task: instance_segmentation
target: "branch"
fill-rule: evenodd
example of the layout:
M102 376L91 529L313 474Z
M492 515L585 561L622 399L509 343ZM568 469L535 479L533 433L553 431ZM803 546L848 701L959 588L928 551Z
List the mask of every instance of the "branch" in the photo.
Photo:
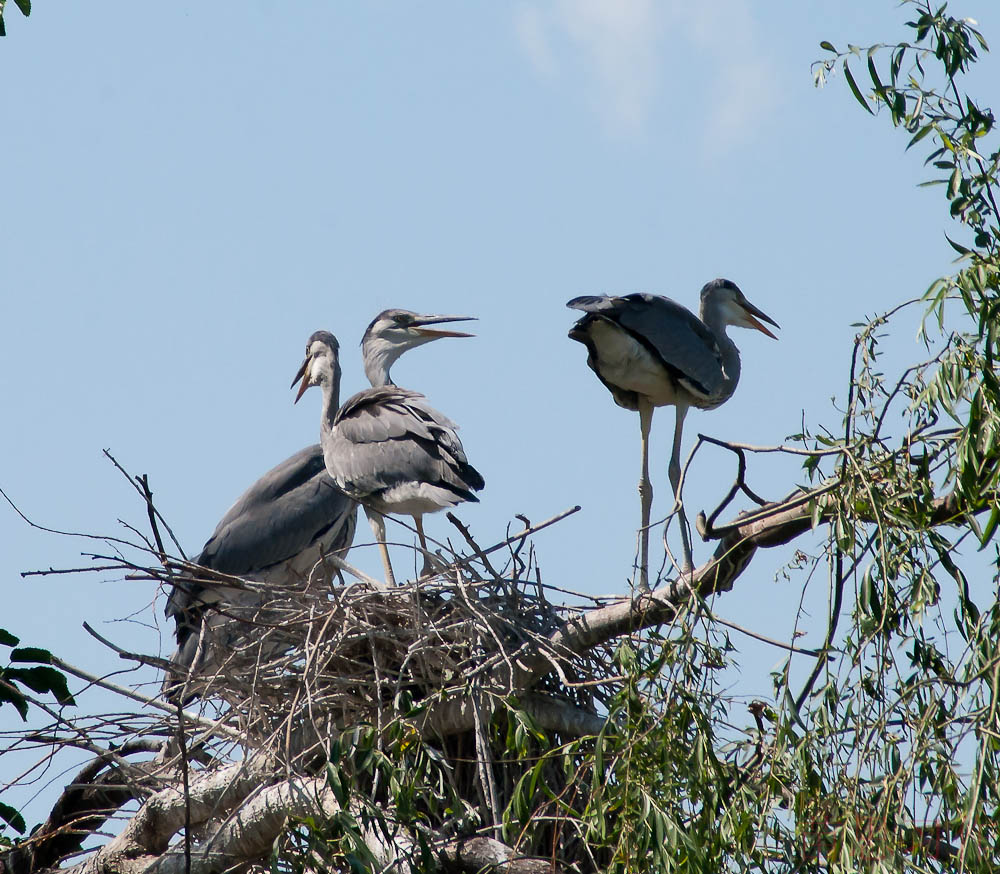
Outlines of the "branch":
M441 854L447 866L446 870L469 872L496 872L506 874L559 874L561 869L557 868L551 860L518 855L512 848L494 839L483 837L474 837L454 841L445 846Z
M641 592L603 607L588 610L572 618L550 637L543 648L533 643L525 644L513 660L513 672L506 663L495 667L492 690L497 696L521 695L554 669L553 661L563 662L620 636L672 621L679 607L688 602L693 592L703 599L729 591L750 564L758 547L768 548L788 543L813 528L813 501L824 501L819 518L825 522L835 511L835 500L827 495L839 484L835 482L810 491L797 490L781 501L769 503L756 510L740 513L734 521L702 535L719 539L719 543L711 560L687 575L681 575L653 592ZM462 695L432 706L416 721L423 736L446 736L469 731L474 726L474 710L470 696ZM965 507L954 491L934 500L927 524L931 526L953 523L965 516L985 511L996 496L991 495L976 507Z
M712 559L688 576L681 576L652 593L642 593L602 608L586 611L568 622L549 639L554 656L564 658L569 654L579 654L621 635L670 621L679 606L687 602L693 590L702 599L731 590L737 578L746 570L758 547L768 548L785 544L811 529L813 516L810 504L812 500L823 500L816 492L798 491L782 501L766 505L758 510L741 513L734 522L723 527L719 544ZM933 501L928 525L933 526L952 523L969 514L982 512L990 507L990 499L973 508L964 507L955 491ZM549 657L537 655L527 661L528 681L533 683L551 669ZM820 519L825 522L833 512L833 500L821 512Z
M43 869L55 867L61 860L78 851L85 840L89 838L124 804L147 793L153 784L153 775L163 767L163 762L156 760L137 764L127 769L106 757L98 757L87 764L64 790L50 812L48 819L26 840L0 856L0 870L6 874L30 874ZM140 739L123 745L114 750L115 758L141 753L160 752L164 742Z
M231 869L266 856L290 819L323 821L333 818L342 809L324 778L293 778L259 789L264 774L251 765L228 786L234 768L230 767L195 782L191 791L192 819L199 823L224 815L227 809L234 810L210 837L192 850L189 863L177 846L168 846L168 840L180 827L184 803L182 795L171 788L151 797L128 825L124 832L81 864L67 870L73 874L208 874ZM520 856L509 846L487 837L470 837L438 843L439 853L449 870L463 872L487 871L508 874L559 874L551 860ZM408 858L419 851L415 840L397 828L392 839L371 827L363 829L365 839L382 872L402 873L410 870Z
M142 695L134 691L82 670L54 656L51 663L57 668L95 685L172 715L177 712L174 706L157 699ZM245 738L238 730L230 728L224 724L226 717L216 720L210 720L184 710L183 719L204 729L209 733L225 737L238 742Z
M598 734L605 728L606 719L565 702L540 694L529 694L520 701L521 708L544 730L558 733L565 736L580 737Z
M131 874L158 869L157 864L168 849L171 838L184 826L189 805L191 824L200 825L241 805L268 778L267 759L261 755L201 776L191 782L188 800L178 788L170 787L151 796L127 824L121 833L98 850L84 862L66 870L79 874L104 874L108 872ZM204 857L205 850L199 850L192 858L191 871L207 872L210 868ZM170 870L184 871L184 852L175 854L181 867ZM165 865L172 856L161 860Z

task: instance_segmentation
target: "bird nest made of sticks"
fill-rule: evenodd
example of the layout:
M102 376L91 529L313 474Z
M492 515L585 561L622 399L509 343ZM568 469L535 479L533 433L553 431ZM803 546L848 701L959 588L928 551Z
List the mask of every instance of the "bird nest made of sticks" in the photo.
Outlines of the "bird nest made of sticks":
M227 723L243 732L252 747L271 747L308 723L322 735L334 729L364 723L379 725L399 711L401 696L410 705L479 689L493 696L518 693L511 685L519 653L544 648L547 638L563 624L569 611L550 603L540 582L529 582L520 575L480 577L470 561L456 561L435 576L388 588L366 582L343 583L339 576L320 566L301 586L278 587L247 582L234 603L210 609L203 622L196 669L185 679L184 697L199 696L203 706L226 712ZM592 690L570 689L553 677L540 685L575 706L593 707ZM573 673L594 677L603 671L587 657L580 657Z

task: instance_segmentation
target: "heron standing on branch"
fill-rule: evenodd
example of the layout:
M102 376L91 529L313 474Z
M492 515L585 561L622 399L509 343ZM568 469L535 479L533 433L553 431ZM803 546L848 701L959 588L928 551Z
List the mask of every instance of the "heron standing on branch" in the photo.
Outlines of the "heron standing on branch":
M366 331L361 345L365 371L373 387L354 395L338 410L333 400L340 378L337 340L329 332L317 331L308 340L305 358L292 384L301 381L296 402L312 384L322 386L321 438L327 470L346 494L363 504L379 545L388 584L396 583L386 547L384 516L390 513L412 515L424 557L424 574L432 571L421 516L467 501L478 502L474 492L484 488L483 478L468 462L454 423L430 406L422 394L395 386L388 373L392 364L404 351L442 337L461 337L470 335L427 326L469 318L460 316L420 315L404 310L386 310L374 319Z
M715 279L702 287L699 317L667 297L641 293L618 296L587 296L571 299L566 306L586 313L571 328L569 337L587 346L588 364L612 394L618 405L639 412L641 437L641 478L639 484L641 507L639 588L648 589L648 534L652 492L648 471L648 440L654 406L675 406L676 422L668 475L675 495L675 506L680 507L680 457L683 421L690 406L711 410L725 402L735 391L740 375L740 351L725 332L728 326L751 328L777 339L761 322L779 327L776 322L748 301L735 283L726 279ZM682 510L681 521L685 572L692 570L691 546Z

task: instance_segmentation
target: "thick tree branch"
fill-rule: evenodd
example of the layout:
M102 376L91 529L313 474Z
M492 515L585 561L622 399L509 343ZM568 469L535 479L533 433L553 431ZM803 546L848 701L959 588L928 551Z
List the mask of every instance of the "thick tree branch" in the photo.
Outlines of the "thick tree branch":
M719 542L712 559L688 575L679 576L653 592L643 593L576 615L550 637L544 649L527 643L513 661L515 668L513 672L504 663L493 670L490 691L499 696L523 694L554 669L553 661L564 661L620 636L671 621L679 606L687 602L693 590L702 598L730 591L751 562L758 547L767 548L785 544L811 530L813 523L813 501L822 501L819 519L826 522L835 512L836 502L828 485L815 490L794 492L784 499L738 515L734 521L707 533ZM474 723L473 707L466 695L432 706L417 723L426 736L457 734L471 729ZM934 526L953 523L969 514L982 512L990 506L988 500L973 508L962 507L959 497L952 492L933 501L928 524Z
M493 872L505 874L559 874L560 869L547 859L520 856L511 848L497 840L485 837L475 837L452 842L443 849L442 857L446 864L446 870L458 872Z
M0 871L4 874L27 874L56 866L65 857L79 850L83 842L95 832L125 803L149 793L154 782L152 776L163 768L163 763L155 760L125 767L119 761L126 756L142 753L158 752L162 745L161 740L136 740L117 748L113 761L106 757L96 758L79 771L73 780L63 791L46 820L27 840L0 856Z
M143 871L166 851L171 839L184 825L186 814L185 794L177 788L170 787L151 796L127 824L124 830L81 864L69 870L83 874L114 872L121 874ZM204 775L191 781L189 800L191 824L200 825L231 810L241 804L269 778L268 761L264 756L258 756Z

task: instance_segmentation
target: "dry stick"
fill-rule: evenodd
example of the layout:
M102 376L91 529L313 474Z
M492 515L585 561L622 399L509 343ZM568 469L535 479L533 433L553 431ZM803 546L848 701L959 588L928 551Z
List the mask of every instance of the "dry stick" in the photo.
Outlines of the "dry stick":
M806 491L796 490L780 501L767 504L759 510L739 514L734 522L728 523L721 526L706 526L705 532L700 532L703 538L720 540L730 533L736 532L748 524L763 520L767 520L808 503L812 500L823 496L835 490L840 484L836 481L832 481L813 489Z
M746 460L745 451L740 447L731 445L699 433L698 438L698 445L705 442L728 449L737 455L737 478L724 499L718 505L706 521L703 510L696 516L696 528L704 539L704 530L712 528L717 518L728 506L739 491L743 491L752 500L760 506L767 503L748 487L746 483Z
M59 713L44 702L18 690L5 680L0 680L0 688L14 689L18 696L47 715L54 721L50 729L55 730L56 726L63 726L67 732L73 732L75 738L54 736L48 743L41 734L39 741L30 733L24 737L25 742L48 744L62 746L72 746L86 751L96 756L107 756L114 760L114 752L100 747L91 740L87 732L71 721L63 718ZM40 763L36 763L16 777L7 785L14 785L37 768ZM55 752L43 757L42 761L51 760Z
M192 848L191 825L191 805L189 775L189 760L185 734L184 713L180 696L175 704L178 723L177 735L179 752L179 758L182 782L182 790L184 798L184 850L185 874L191 874L191 854Z
M729 441L724 441L699 434L698 436L711 443L735 450L739 449L759 454L779 453L795 455L820 457L841 454L846 451L855 449L861 443L856 443L850 446L840 446L813 450L797 447L792 447L784 445L765 446Z
M581 505L576 505L536 525L527 527L520 532L510 536L503 541L481 551L483 556L488 555L500 549L552 525L571 515L581 511ZM479 556L472 556L454 563L454 567L463 567Z
M22 578L37 576L66 575L81 573L89 573L109 571L120 571L127 565L120 562L115 564L106 566L94 565L83 567L67 568L27 571L19 572ZM148 576L140 577L131 577L127 577L131 579L156 580L156 578Z
M62 536L75 537L92 540L96 540L108 543L113 543L137 549L137 545L121 538L61 530L47 527L34 522L24 514L1 487L0 494L23 521L34 529ZM22 576L27 575L22 572Z
M176 712L174 707L156 699L148 697L134 691L82 670L53 655L52 664L60 669L92 684L172 715ZM215 721L206 719L188 711L183 711L186 720L208 730L209 734L218 734L238 742L245 740L242 733L223 724L223 719Z
M167 558L160 533L157 524L155 508L153 502L153 496L148 484L148 474L143 474L134 478L141 485L141 492L146 504L148 520L152 531L158 554L162 565L166 568L167 562Z
M162 556L164 552L158 533L156 525L152 518L153 514L158 518L170 536L180 555L186 560L186 555L174 533L162 515L155 507L152 502L152 493L148 490L147 475L132 477L111 454L109 449L104 449L103 453L139 493L147 504L147 509L151 517L151 526ZM139 488L140 484L144 488Z
M502 583L503 581L484 553L472 537L467 526L462 523L453 513L447 512L446 517L459 531L477 557L496 582Z
M83 627L85 631L101 643L119 655L122 659L131 660L154 667L161 669L167 669L171 664L169 660L130 652L118 646L111 641L101 635L90 626L88 622L83 622Z
M499 799L493 773L486 735L486 726L483 719L482 708L482 695L474 691L472 701L472 709L474 721L475 748L477 755L476 766L484 796L484 802L489 806L492 822L492 830L495 838L499 838L502 826L500 822L499 807ZM492 706L489 712L492 716Z
M723 619L709 610L709 615L712 620L762 642L796 653L810 656L816 658L821 658L825 655L828 660L832 660L832 656L819 650L801 648L763 635L730 621Z
M71 846L79 847L91 829L82 835L77 831L85 820L98 816L104 821L128 800L140 797L142 790L133 784L99 784L103 771L112 766L124 771L123 757L138 753L160 753L164 742L139 739L125 742L114 751L114 756L106 753L98 755L84 766L64 788L51 809L46 821L10 851L0 853L0 870L5 856L11 872L52 868L57 863L71 857L72 853L66 850L65 843L68 839ZM88 807L87 788L128 792L128 798L122 798L109 807L95 807L96 799ZM25 852L31 855L27 870L17 857L22 857Z
M513 575L516 579L521 572L527 571L531 561L531 546L529 545L528 565L520 557L520 553L524 546L527 542L526 538L520 538L515 549L508 549L514 566L514 571ZM529 528L531 524L529 518L523 514L515 514L515 518L522 522L525 528ZM510 523L506 527L509 534Z

